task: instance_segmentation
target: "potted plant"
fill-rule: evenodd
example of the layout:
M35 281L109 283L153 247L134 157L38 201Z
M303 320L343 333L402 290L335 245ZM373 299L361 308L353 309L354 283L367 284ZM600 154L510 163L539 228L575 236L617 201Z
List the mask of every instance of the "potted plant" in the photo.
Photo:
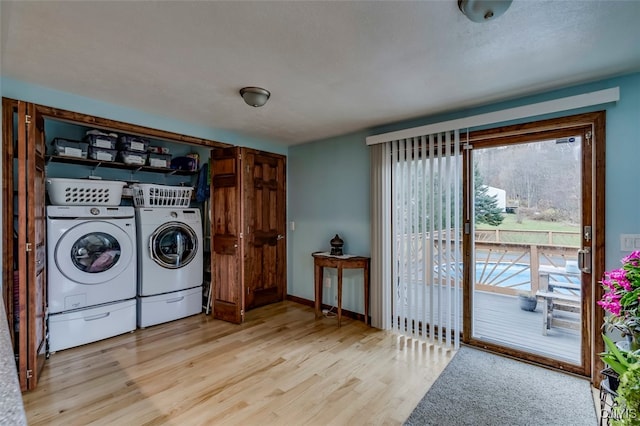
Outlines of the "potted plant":
M635 251L622 259L622 267L605 273L601 282L604 292L602 299L597 302L608 314L605 318L603 328L606 332L619 331L626 340L616 343L604 333L603 338L607 350L600 355L602 359L617 376L618 382L617 389L615 385L616 379L608 369L603 370L603 374L607 375L610 390L617 393L616 400L617 405L612 415L610 424L620 426L640 426L640 251Z
M537 297L530 292L526 291L520 291L518 293L519 305L522 310L532 312L536 310L537 306Z
M629 343L629 351L640 349L640 251L635 251L622 259L622 268L606 272L601 282L604 292L602 299L597 302L609 315L605 319L604 327L606 331L618 330Z
M620 377L620 382L617 391L616 403L618 404L610 422L611 426L636 426L640 425L640 362L635 362L629 366L625 372Z
M609 379L609 388L616 393L620 377L623 376L632 365L637 364L640 359L640 351L635 351L631 352L620 348L611 338L603 334L602 336L605 343L606 351L600 354L601 358L609 367L601 372Z

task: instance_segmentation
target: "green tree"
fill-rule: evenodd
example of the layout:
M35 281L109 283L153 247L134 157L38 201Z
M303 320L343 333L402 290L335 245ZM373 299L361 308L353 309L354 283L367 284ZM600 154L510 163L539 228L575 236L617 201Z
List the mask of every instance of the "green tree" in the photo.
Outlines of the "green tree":
M480 174L477 166L474 167L475 192L474 196L475 218L475 223L478 224L484 223L493 226L497 226L501 224L504 218L502 214L502 209L498 205L498 201L496 196L492 196L488 194L488 186L484 184L483 178Z
M397 214L404 219L405 232L428 232L432 220L436 228L445 228L454 224L455 220L455 212L453 196L448 204L444 190L439 192L440 184L440 177L437 172L429 177L428 171L419 173L415 163L411 162L404 171L406 176L398 176L407 184L401 186L401 197L402 202L397 204ZM496 197L488 194L488 189L477 167L474 167L475 185L475 224L484 223L493 226L497 226L501 224L504 218ZM433 200L433 217L430 217L430 208ZM461 203L463 199L461 192L458 197ZM463 211L461 204L459 214ZM455 187L449 189L455 192ZM458 222L462 223L461 216ZM430 193L432 187L434 194Z

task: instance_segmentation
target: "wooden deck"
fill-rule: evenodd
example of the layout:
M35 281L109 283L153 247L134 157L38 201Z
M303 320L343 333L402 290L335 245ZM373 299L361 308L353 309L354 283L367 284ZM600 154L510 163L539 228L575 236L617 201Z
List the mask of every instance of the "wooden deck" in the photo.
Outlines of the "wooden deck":
M536 310L531 312L520 309L518 296L514 296L476 290L475 294L472 331L474 338L570 363L580 366L581 354L581 340L579 331L556 327L551 327L544 336L543 329L543 307L542 302L538 301ZM418 286L408 287L404 296L405 300L416 300L415 308L410 310L406 304L407 311L400 317L416 318L420 319L425 318L428 323L430 313L429 304L426 305L426 315L423 315L423 293L424 287ZM579 322L578 313L561 313ZM436 303L434 317L440 318ZM462 324L462 308L460 308L459 317L460 324ZM445 291L442 296L445 300L448 296ZM443 318L447 315L445 303ZM454 324L452 315L450 324ZM460 293L459 300L463 301Z
M475 291L474 323L472 327L474 337L480 339L517 349L550 357L579 365L580 361L580 331L554 327L547 331L547 335L543 335L543 324L542 305L539 301L536 311L531 312L520 310L518 297Z

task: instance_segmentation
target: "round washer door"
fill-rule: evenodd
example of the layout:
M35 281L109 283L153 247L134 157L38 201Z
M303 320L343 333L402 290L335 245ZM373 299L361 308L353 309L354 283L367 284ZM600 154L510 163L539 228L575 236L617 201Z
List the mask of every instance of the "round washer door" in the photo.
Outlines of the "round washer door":
M176 269L181 268L187 265L195 258L198 248L198 240L193 228L184 223L178 222L168 222L157 228L150 237L149 242L149 247L151 258L162 267L170 269Z
M115 278L130 265L134 257L134 246L129 234L113 223L102 221L90 221L76 225L65 232L58 242L55 249L55 262L60 272L68 278L80 284L100 284Z

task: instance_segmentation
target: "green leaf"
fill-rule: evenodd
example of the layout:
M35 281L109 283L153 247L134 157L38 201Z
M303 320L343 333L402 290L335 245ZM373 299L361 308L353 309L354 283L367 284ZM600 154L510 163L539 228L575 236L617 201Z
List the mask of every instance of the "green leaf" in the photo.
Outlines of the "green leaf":
M635 290L624 294L620 300L620 304L625 307L632 305L638 302L638 298L640 295L640 288L639 288Z
M615 361L620 364L624 369L623 371L627 369L630 365L626 357L609 337L603 334L602 336L606 346L609 352L615 357ZM615 370L613 366L611 367ZM620 372L616 371L617 372L620 374Z
M623 374L627 369L627 368L618 362L615 358L603 357L603 361L607 363L619 376Z

